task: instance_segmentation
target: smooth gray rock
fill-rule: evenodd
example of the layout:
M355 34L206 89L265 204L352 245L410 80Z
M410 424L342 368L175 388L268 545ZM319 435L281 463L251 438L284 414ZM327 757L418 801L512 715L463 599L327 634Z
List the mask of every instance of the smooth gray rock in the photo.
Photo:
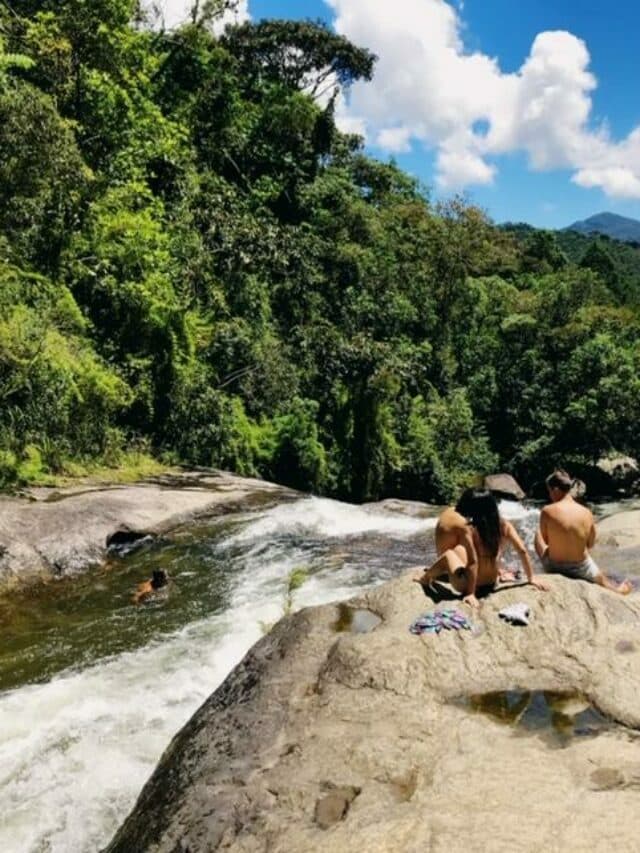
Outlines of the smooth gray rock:
M36 489L23 498L0 497L0 588L83 571L103 561L111 543L163 535L183 525L206 517L298 497L297 493L274 484L217 471L201 470L168 475L132 485L61 490Z
M628 510L624 512L619 512L599 522L597 528L599 543L619 548L631 549L640 547L640 510Z
M382 623L369 634L335 633L339 609L332 605L304 610L280 623L254 647L169 746L128 819L107 849L109 853L207 853L218 850L246 853L402 853L468 851L479 853L532 853L543 850L604 853L636 850L640 829L637 795L640 741L632 731L640 726L640 650L634 642L640 623L640 599L635 595L624 598L583 582L553 576L551 592L541 593L526 585L485 598L473 621L483 630L416 637L407 630L414 617L435 607L407 574L350 603L379 614ZM544 731L518 731L458 701L459 697L515 689L572 692L577 698L552 701L566 717L592 704L618 724L595 736L575 736L559 748ZM515 630L498 618L498 609L522 599L536 615L530 626ZM346 792L359 792L349 803Z
M502 473L502 474L489 475L484 478L484 488L490 490L499 497L519 501L523 500L526 496L525 492L517 482L511 475Z

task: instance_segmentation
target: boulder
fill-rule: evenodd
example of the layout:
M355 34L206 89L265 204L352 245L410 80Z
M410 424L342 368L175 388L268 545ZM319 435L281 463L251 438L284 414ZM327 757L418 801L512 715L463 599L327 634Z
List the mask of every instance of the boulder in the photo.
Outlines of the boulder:
M125 554L138 549L144 544L152 542L156 537L155 533L148 531L134 529L127 524L122 524L114 531L107 535L105 544L108 552L114 554Z
M585 498L587 494L587 487L584 481L580 479L575 479L572 486L571 490L571 494L573 498L577 500L581 500Z
M416 637L407 630L415 617L437 607L406 574L348 604L377 614L380 621L367 633L354 633L334 605L303 610L281 622L252 650L170 744L132 812L107 849L108 853L200 853L217 850L286 853L404 853L408 851L503 853L548 850L602 853L637 850L640 825L637 797L640 775L640 741L630 731L640 726L640 645L637 641L640 612L639 596L621 597L586 583L553 576L551 592L541 593L527 586L501 591L485 599L471 630ZM511 627L497 616L501 607L520 601L530 605L532 616L529 627ZM534 715L529 728L521 721Z
M637 460L629 456L618 455L620 456L603 457L597 462L597 467L610 481L610 488L612 493L619 492L627 492L633 489L640 479L640 471Z
M640 469L636 460L629 456L618 455L601 458L597 463L589 465L581 464L572 464L569 468L571 474L577 478L577 482L581 484L587 497L592 500L600 498L614 498L637 493L640 486Z
M126 551L138 543L148 542L188 523L220 514L263 506L300 497L299 493L274 484L218 471L204 469L175 473L130 485L30 490L24 498L0 496L0 589L84 571L102 562L109 553Z
M502 474L489 475L484 478L484 488L490 490L498 497L510 500L521 501L526 497L525 492L511 475L502 473Z

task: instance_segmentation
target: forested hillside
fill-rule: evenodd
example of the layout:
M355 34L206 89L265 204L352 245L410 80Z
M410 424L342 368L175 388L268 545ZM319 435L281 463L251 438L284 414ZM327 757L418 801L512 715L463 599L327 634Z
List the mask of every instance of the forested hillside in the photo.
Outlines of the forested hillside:
M611 239L636 243L640 240L640 221L608 212L605 212L591 216L586 220L575 222L566 229L586 235L595 233L607 236Z
M555 462L589 460L610 449L640 454L640 360L637 280L612 278L601 265L568 258L552 233L533 231L523 236L495 228L482 212L458 200L434 207L426 190L391 164L378 163L363 152L361 139L340 134L334 121L335 89L375 74L374 56L317 25L279 21L242 25L217 38L211 26L216 3L201 4L204 12L194 23L167 34L148 27L132 0L17 0L0 6L0 478L5 485L47 471L62 471L80 460L117 464L128 447L141 447L169 461L220 466L318 492L359 500L388 494L442 500L479 473L499 464L528 479Z
M558 246L565 256L564 262L585 269L590 269L598 274L619 302L640 304L640 244L620 241L604 235L595 234L587 235L569 229L553 232ZM509 233L515 236L520 244L525 247L534 239L535 229L525 224L509 224L502 227Z

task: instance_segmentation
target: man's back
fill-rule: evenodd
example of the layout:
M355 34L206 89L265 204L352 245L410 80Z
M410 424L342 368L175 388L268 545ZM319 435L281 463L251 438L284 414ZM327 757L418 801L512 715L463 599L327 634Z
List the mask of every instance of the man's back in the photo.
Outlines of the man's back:
M585 559L595 540L595 530L593 517L590 511L576 502L568 495L567 497L544 508L541 517L541 530L549 549L548 553L551 560L561 562L581 561Z

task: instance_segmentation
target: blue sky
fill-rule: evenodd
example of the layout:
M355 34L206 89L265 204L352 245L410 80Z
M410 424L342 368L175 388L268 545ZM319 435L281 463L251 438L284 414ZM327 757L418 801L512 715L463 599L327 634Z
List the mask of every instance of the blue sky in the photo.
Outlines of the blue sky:
M591 68L599 82L593 96L595 120L607 121L616 137L627 134L640 123L640 99L637 95L640 76L637 54L637 36L640 23L640 6L632 0L620 0L615 5L595 0L466 0L463 16L468 26L467 37L469 46L499 57L504 70L516 70L526 55L536 34L544 30L567 30L586 41L591 57ZM526 169L526 157L507 158L493 188L473 192L474 197L498 219L522 219L539 225L562 226L605 209L640 219L640 200L613 199L597 189L586 190L571 184L569 172L532 173Z
M239 0L253 20L270 17L323 19L357 44L369 47L379 56L375 78L371 84L357 84L340 107L339 117L345 128L365 134L369 152L382 159L394 158L403 168L419 177L438 199L460 191L487 210L496 221L527 221L539 226L560 227L606 209L640 219L640 128L639 70L636 55L637 34L640 27L640 3L620 0L615 5L596 0L392 0L247 0ZM176 9L190 0L165 0Z
M640 15L640 6L631 0L620 0L614 5L587 0L466 0L462 9L458 9L465 51L480 52L498 60L501 70L506 73L517 72L527 57L536 36L543 31L564 30L585 41L590 57L589 69L597 77L597 88L591 92L593 107L589 119L590 127L606 122L614 139L619 140L640 124L640 100L636 94L640 78L636 54ZM492 183L484 186L470 185L460 188L473 200L487 209L497 221L524 220L540 226L558 227L602 210L608 210L640 218L640 199L611 196L599 187L584 188L572 182L573 169L554 167L537 172L529 167L529 155L520 149L492 158L497 170ZM249 9L254 20L265 17L319 18L333 23L335 11L321 0L250 0ZM438 189L435 180L435 146L417 139L412 143L410 152L392 154L399 164L422 179L438 197L450 194L446 189ZM371 152L385 160L390 154L370 143Z

